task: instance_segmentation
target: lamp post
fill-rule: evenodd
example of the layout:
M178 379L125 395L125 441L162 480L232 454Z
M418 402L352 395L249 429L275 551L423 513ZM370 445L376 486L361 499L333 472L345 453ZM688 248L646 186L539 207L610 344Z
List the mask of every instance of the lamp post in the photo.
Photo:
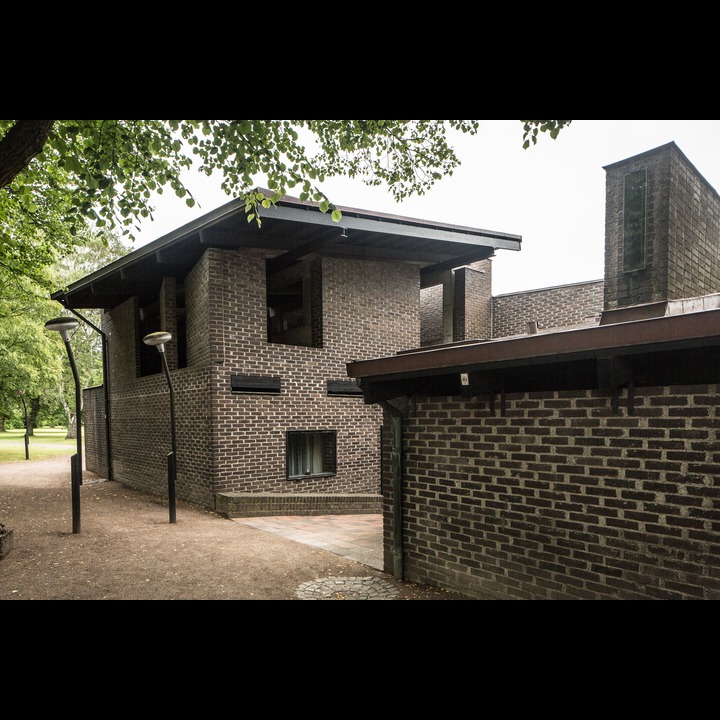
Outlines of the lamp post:
M70 342L69 331L75 329L79 323L77 319L68 317L58 317L45 322L45 329L59 332L65 344L75 384L75 405L76 423L77 453L71 457L72 516L73 533L80 533L81 528L80 509L80 486L82 482L82 445L81 422L81 386Z
M165 344L173 338L170 332L160 331L145 336L142 341L148 346L156 346L160 354L164 372L169 387L170 399L171 441L171 452L167 455L168 475L169 523L176 523L176 502L175 493L176 471L176 434L175 411L174 392L165 353Z

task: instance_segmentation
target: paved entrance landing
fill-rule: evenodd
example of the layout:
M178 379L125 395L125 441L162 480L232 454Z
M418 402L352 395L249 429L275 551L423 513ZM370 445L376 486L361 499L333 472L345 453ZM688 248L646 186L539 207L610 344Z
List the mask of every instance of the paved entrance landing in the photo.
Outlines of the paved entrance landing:
M337 554L379 570L383 570L383 527L381 514L341 514L343 515L285 516L231 518L235 522L246 525Z

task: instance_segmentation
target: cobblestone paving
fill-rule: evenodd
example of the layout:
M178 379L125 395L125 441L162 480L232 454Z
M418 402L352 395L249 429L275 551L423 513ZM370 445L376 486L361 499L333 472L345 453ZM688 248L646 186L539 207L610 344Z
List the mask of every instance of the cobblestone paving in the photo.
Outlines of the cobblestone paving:
M329 577L304 583L298 587L297 594L300 599L307 600L392 600L397 598L398 591L393 585L379 578L365 577Z

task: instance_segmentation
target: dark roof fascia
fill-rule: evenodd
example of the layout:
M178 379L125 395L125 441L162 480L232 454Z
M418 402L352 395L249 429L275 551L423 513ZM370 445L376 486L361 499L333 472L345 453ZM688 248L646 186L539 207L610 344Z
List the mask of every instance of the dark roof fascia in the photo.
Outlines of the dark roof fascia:
M404 352L394 356L348 363L346 367L348 376L359 380L378 381L405 379L472 370L485 370L564 362L570 359L634 354L653 351L720 344L720 309L585 328L499 339L455 346Z
M343 214L342 220L338 223L332 219L331 213L321 213L316 202L302 203L298 198L286 197L267 209L260 208L259 213L261 219L273 218L286 221L366 231L470 245L477 245L482 255L485 248L520 250L522 236L475 228L438 223L395 215L368 212L353 208L338 206ZM134 264L143 259L168 248L185 238L208 228L232 215L245 211L245 199L235 199L226 204L134 251L70 285L66 290L59 290L51 294L51 298L61 301L66 295L106 278Z
M139 261L173 245L180 240L209 227L224 219L245 209L245 200L236 199L192 221L103 267L68 286L67 290L60 290L51 294L51 298L57 300L78 289L82 288L134 264Z
M476 228L439 223L396 215L369 212L347 207L337 206L343 215L339 223L333 220L331 214L318 211L316 202L305 205L286 200L278 202L275 206L260 211L261 218L276 217L280 219L340 228L427 239L478 245L485 247L491 246L497 249L519 250L523 238L519 235L492 231Z

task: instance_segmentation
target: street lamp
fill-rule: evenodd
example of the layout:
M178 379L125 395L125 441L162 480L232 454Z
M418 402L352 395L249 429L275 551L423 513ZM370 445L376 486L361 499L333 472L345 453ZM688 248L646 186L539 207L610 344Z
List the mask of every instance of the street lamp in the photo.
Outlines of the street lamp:
M161 356L164 373L169 387L170 399L171 441L171 452L167 455L168 475L169 523L176 523L176 505L175 492L176 470L176 434L175 413L174 392L165 353L165 344L172 339L171 333L163 331L147 334L142 340L146 345L156 346Z
M75 405L76 423L77 453L71 457L72 516L73 533L80 533L80 486L82 482L82 446L81 423L81 386L70 342L69 331L75 329L79 323L77 319L68 317L58 317L45 322L45 329L59 332L65 344L75 384Z

